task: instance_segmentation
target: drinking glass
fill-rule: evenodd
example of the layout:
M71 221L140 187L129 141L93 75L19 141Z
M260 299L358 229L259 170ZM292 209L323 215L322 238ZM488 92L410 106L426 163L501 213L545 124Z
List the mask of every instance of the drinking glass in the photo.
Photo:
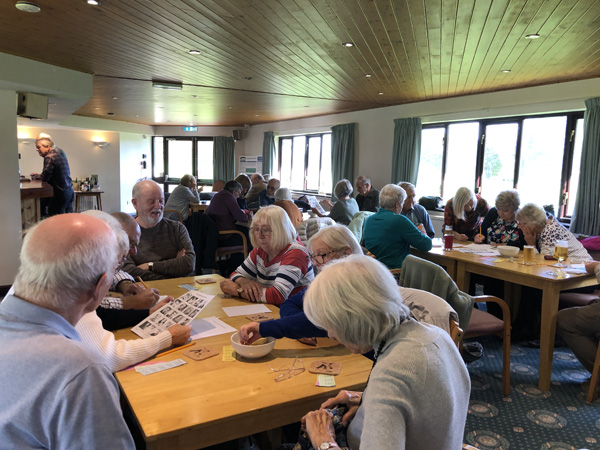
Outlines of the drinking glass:
M525 245L523 249L524 264L527 265L531 265L533 264L534 252L534 246Z
M559 268L567 267L567 265L562 263L568 258L568 241L564 240L558 240L555 247L554 256L558 259L558 263L554 266Z

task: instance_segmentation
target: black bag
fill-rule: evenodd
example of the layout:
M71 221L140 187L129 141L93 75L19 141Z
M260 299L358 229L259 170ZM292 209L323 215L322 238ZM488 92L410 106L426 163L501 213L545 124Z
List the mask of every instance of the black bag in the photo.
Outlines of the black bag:
M419 204L427 210L432 210L443 211L444 209L443 199L441 197L433 196L424 196L419 199Z

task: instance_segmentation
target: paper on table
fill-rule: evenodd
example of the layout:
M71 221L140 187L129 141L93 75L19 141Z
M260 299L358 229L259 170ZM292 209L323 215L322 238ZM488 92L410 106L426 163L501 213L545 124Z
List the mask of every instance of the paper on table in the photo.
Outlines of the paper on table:
M198 319L194 320L191 325L192 327L192 334L191 339L194 340L208 337L237 331L237 330L219 319L215 317L207 317L209 318Z
M230 307L222 307L223 311L230 317L239 316L250 315L260 313L270 313L271 311L263 304L254 304L250 305Z

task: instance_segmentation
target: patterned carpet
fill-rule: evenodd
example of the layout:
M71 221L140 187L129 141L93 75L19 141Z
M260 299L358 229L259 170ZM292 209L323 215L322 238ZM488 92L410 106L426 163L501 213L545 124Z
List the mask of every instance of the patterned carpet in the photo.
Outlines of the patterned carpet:
M502 352L501 341L493 337L477 339L484 347L484 357L468 365L472 383L470 406L466 424L464 442L484 450L574 450L581 449L600 450L600 399L589 405L579 385L590 377L587 373L567 347L559 347L555 349L552 375L551 390L545 394L537 389L537 379L540 350L513 344L511 348L511 391L508 397L502 396Z

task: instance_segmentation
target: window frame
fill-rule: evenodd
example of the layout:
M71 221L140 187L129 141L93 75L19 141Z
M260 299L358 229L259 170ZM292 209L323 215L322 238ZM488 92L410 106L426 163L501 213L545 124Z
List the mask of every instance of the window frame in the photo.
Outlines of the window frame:
M437 128L444 128L442 164L441 194L443 198L450 198L449 193L444 193L447 163L448 147L448 131L451 124L479 122L479 134L475 170L475 192L479 192L482 187L484 165L485 141L485 130L488 125L514 123L518 124L517 140L515 154L513 188L518 189L523 127L523 122L527 119L531 119L566 116L565 137L563 147L563 158L561 171L560 192L557 192L559 209L555 211L558 219L564 222L570 222L570 216L567 216L569 201L576 201L568 195L570 188L570 180L573 168L573 159L575 148L575 138L578 119L584 118L584 111L572 111L566 112L531 115L522 115L516 116L466 120L446 122L440 122L423 124L422 129Z
M325 131L317 133L301 134L278 136L277 155L277 164L279 177L282 171L282 150L284 140L291 140L291 162L290 173L293 174L294 150L294 138L301 136L305 137L304 152L303 185L303 190L293 189L293 192L312 195L330 195L332 192L320 192L318 190L307 189L307 177L309 153L309 145L310 139L316 137L320 138L319 160L319 174L318 185L321 186L321 174L323 163L323 137L326 135L332 135L332 131ZM332 186L330 190L334 190Z

